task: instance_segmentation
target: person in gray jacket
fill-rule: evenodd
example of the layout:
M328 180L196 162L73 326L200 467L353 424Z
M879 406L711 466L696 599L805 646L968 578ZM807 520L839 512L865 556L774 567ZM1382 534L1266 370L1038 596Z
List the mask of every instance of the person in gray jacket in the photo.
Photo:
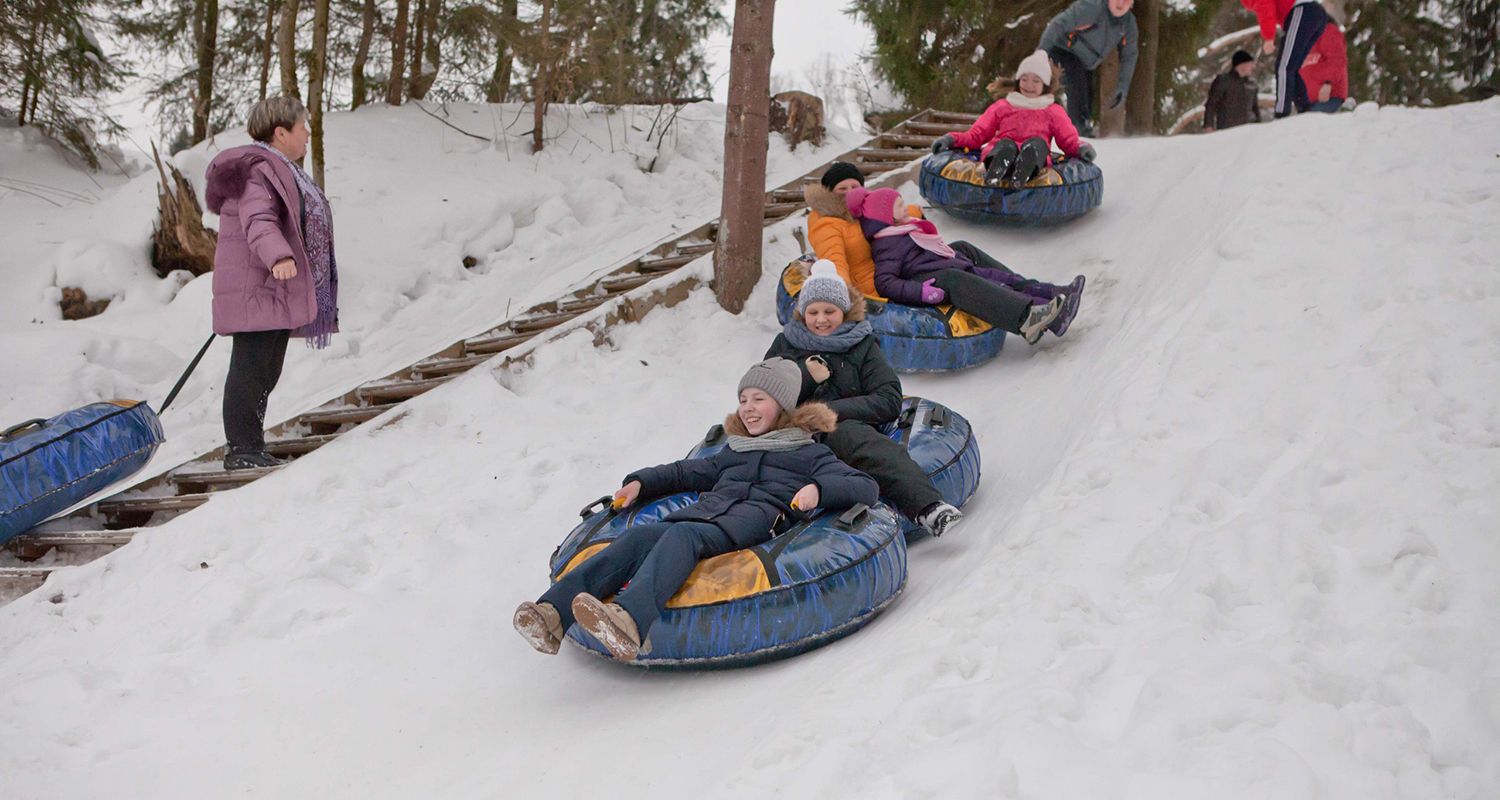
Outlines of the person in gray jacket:
M1093 74L1113 47L1118 50L1120 67L1116 86L1107 104L1108 111L1123 106L1135 70L1138 46L1137 24L1131 10L1135 0L1078 0L1048 22L1037 49L1045 51L1061 69L1069 116L1082 136L1093 136L1092 115Z

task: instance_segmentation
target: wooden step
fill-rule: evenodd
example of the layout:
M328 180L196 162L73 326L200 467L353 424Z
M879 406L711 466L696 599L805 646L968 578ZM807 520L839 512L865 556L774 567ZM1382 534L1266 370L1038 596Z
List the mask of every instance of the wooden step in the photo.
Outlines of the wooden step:
M6 567L0 569L0 586L6 590L7 596L14 597L42 586L49 575L56 571L60 567Z
M804 195L800 189L776 189L768 193L768 199L771 202L784 201L791 201L802 202Z
M892 171L906 168L907 164L903 162L876 162L872 163L860 162L854 164L860 169L863 174L868 175L881 174Z
M900 146L929 147L936 140L937 136L933 135L889 134L882 134L879 138L886 144Z
M548 329L581 315L582 311L573 311L571 312L564 312L544 313L515 319L508 325L517 333L534 332Z
M270 454L278 456L293 455L301 455L317 449L337 438L337 434L330 434L326 435L314 435L270 441L266 443L267 450Z
M168 481L178 486L235 487L247 484L276 471L282 467L261 467L235 470L215 470L189 471L175 470L167 475Z
M489 360L492 354L478 354L451 358L429 359L414 364L411 369L414 373L423 374L456 374L464 372Z
M609 294L592 295L581 298L557 303L558 312L581 312L591 310L613 299Z
M911 161L926 156L931 151L927 149L913 148L898 148L894 149L863 149L855 151L856 155L861 159L868 162L879 161Z
M356 390L356 397L362 401L385 400L403 400L423 394L451 380L455 376L450 375L439 377L416 380L394 381L364 386Z
M464 346L465 352L472 354L494 354L512 348L529 340L535 336L537 332L518 333L508 330L504 330L465 341Z
M972 124L939 122L912 122L906 124L904 133L917 134L928 134L939 136L949 133L958 133L968 131Z
M19 558L29 560L43 557L55 547L100 546L117 547L129 543L141 528L128 528L119 530L104 530L24 533L5 543Z
M311 425L338 425L350 423L361 423L375 418L393 407L390 405L376 405L338 408L312 411L302 415L297 418L300 423Z
M152 513L160 511L187 511L202 505L210 500L212 495L205 493L170 496L123 499L106 499L96 504L95 508L101 514L108 516L130 513Z
M678 255L691 255L696 256L711 252L715 249L716 245L710 241L704 243L682 244L675 245L675 253Z
M946 111L934 110L928 114L928 121L934 122L957 123L967 125L971 125L978 120L981 115L976 113Z
M642 259L639 263L637 269L642 272L660 272L669 271L685 265L699 258L702 254L679 254L660 258Z
M623 274L603 279L599 284L612 294L628 291L648 283L659 276L655 274L623 273Z
M764 216L767 218L778 218L787 216L805 207L803 202L800 201L796 202L792 202L768 204L764 207Z

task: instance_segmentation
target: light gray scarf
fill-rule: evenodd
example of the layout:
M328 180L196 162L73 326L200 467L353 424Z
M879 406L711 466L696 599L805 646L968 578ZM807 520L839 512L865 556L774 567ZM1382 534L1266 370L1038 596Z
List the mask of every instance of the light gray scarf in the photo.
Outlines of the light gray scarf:
M759 436L747 436L729 435L727 445L732 450L739 453L755 451L780 452L790 452L815 442L808 431L794 426L766 433Z

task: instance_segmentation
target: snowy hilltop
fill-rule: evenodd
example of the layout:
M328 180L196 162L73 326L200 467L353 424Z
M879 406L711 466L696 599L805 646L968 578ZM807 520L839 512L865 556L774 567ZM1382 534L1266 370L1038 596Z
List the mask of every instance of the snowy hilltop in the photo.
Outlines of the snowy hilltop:
M770 666L708 674L644 674L578 652L541 657L510 629L509 611L545 584L548 557L586 502L614 490L629 470L678 458L732 407L734 383L775 337L775 276L799 251L786 222L768 229L764 277L743 315L726 314L708 290L615 332L601 348L584 332L538 348L526 366L477 369L412 401L398 421L353 432L265 479L219 497L0 609L0 794L8 798L117 797L523 798L603 797L1387 798L1490 798L1500 784L1500 541L1495 535L1500 472L1500 100L1429 110L1369 106L1196 137L1099 140L1106 190L1100 210L1058 231L1000 231L933 215L949 240L967 240L1040 280L1090 276L1080 315L1067 334L959 374L903 378L905 392L946 403L972 422L984 454L983 482L953 534L912 544L906 592L864 631L820 650ZM449 131L412 109L371 109L330 117L330 138L360 143L329 163L342 260L371 273L349 307L349 342L290 362L274 415L284 419L330 387L383 374L522 306L587 278L718 207L714 134L680 135L673 162L649 172L610 146L599 119L578 122L598 149L547 165ZM27 377L0 397L6 417L119 392L156 397L207 331L207 284L195 280L169 299L128 289L121 308L82 324L34 323L48 281L8 261L4 280L31 292L4 312L5 373ZM149 176L48 219L50 239L103 237L152 190ZM214 425L213 379L200 378L175 424L202 445ZM772 171L791 177L841 151L773 152ZM451 121L493 138L484 106ZM205 160L201 147L176 159L196 179ZM8 225L5 237L41 254L30 233ZM200 369L222 377L227 351Z

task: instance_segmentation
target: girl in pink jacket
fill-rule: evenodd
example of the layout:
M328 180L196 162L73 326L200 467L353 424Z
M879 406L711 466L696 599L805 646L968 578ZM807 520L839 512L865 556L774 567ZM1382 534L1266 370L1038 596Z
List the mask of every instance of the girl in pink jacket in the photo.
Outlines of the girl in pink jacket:
M1053 140L1065 155L1092 163L1096 153L1091 145L1080 142L1078 134L1064 107L1054 101L1055 82L1052 67L1045 52L1037 51L1022 61L1015 75L1013 90L990 106L967 132L941 136L933 145L934 154L951 148L982 149L981 158L987 169L984 182L987 187L998 188L1009 176L1012 187L1019 188L1034 178L1050 161L1050 145ZM997 92L1011 87L1003 78L990 85L991 92Z

